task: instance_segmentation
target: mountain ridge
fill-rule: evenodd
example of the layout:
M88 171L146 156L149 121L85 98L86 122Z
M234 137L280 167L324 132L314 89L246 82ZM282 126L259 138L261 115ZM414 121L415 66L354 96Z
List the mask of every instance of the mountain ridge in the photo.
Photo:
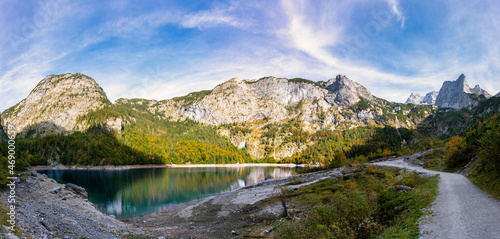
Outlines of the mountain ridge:
M2 125L12 122L19 126L26 136L31 136L64 133L76 131L84 131L94 125L102 125L118 133L127 125L138 123L139 118L123 112L133 112L151 114L159 121L176 121L189 119L199 123L218 127L219 133L229 138L232 144L246 149L253 156L259 158L267 157L271 154L269 143L273 143L272 157L279 158L287 157L296 152L303 150L307 145L298 142L286 140L292 132L288 125L296 125L292 129L312 133L321 130L340 130L363 126L391 126L413 128L435 110L431 107L409 106L389 102L374 96L363 86L349 79L345 76L339 75L325 82L314 82L299 78L291 79L271 77L265 77L255 81L245 81L233 78L218 85L214 89L191 93L185 96L160 101L141 99L119 99L112 104L108 101L105 93L92 78L78 73L45 77L52 81L50 94L45 94L46 90L40 89L40 85L44 86L45 79L21 102L0 115ZM81 93L83 89L70 87L73 82L87 82L93 93L84 97ZM239 135L231 125L246 129L251 133ZM269 134L274 127L287 129L276 135ZM71 117L61 118L60 114L69 112ZM61 99L66 100L67 104L60 104ZM75 107L79 102L84 103L79 107ZM63 87L57 86L58 81ZM30 105L25 102L35 102ZM30 118L25 115L34 116Z
M454 108L452 109L470 108L478 105L479 101L492 97L489 93L478 85L472 88L467 84L466 78L464 74L461 74L456 81L447 81L443 82L442 86L438 92L434 91L427 93L425 97L424 97L418 93L411 93L406 102L407 104L409 103L421 105L426 104L430 104L435 105L441 108Z

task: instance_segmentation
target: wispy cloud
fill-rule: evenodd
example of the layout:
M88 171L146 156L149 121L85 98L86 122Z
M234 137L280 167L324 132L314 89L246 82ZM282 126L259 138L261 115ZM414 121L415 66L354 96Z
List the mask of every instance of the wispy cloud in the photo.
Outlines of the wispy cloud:
M133 97L164 99L185 94L197 90L209 89L225 80L235 77L254 79L270 75L281 77L301 77L316 80L326 80L338 74L343 74L364 85L377 96L395 101L404 101L411 91L425 92L438 89L444 80L453 80L461 73L465 73L471 85L479 84L493 94L500 89L496 76L500 75L500 64L497 60L500 53L498 18L500 5L494 1L472 2L456 4L451 0L423 4L415 1L381 0L367 2L362 0L340 1L327 1L283 0L274 2L266 1L215 1L204 5L179 2L158 3L117 0L104 5L99 2L77 2L62 0L49 0L61 3L59 14L34 37L23 43L17 53L12 49L7 38L0 38L0 109L4 109L20 101L45 75L79 71L95 78L108 93L110 98ZM18 9L18 18L0 4L0 22L3 27L0 31L3 35L21 27L27 11ZM29 6L28 20L39 10L40 5ZM157 68L152 76L148 69L149 65Z
M401 27L404 28L405 20L405 18L403 14L400 9L399 2L399 0L386 0L389 5L390 8L393 14L395 14L397 17L398 21L401 21Z

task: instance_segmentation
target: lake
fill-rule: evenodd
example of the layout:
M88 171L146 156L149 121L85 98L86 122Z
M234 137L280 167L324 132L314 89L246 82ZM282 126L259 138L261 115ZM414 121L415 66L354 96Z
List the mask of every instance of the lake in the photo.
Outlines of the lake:
M96 204L101 212L110 215L114 215L118 218L129 218L159 211L170 205L182 203L202 198L236 189L268 179L289 176L294 173L295 168L281 167L250 167L191 167L169 168L140 168L121 170L84 170L78 169L50 170L43 170L37 171L54 179L60 184L72 183L84 187L88 193L90 201Z

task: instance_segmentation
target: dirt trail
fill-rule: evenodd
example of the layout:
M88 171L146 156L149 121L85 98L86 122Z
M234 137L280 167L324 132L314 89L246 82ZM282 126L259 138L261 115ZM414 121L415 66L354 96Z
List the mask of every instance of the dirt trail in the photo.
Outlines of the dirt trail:
M459 174L449 173L427 170L421 167L413 165L407 162L413 160L420 155L412 155L414 156L397 158L393 160L374 163L374 165L389 166L412 169L421 172L440 175L439 194L432 206L433 214L424 220L421 226L422 235L421 238L460 239L469 239L473 238L484 239L489 239L500 238L500 202L493 199L480 190L465 177Z

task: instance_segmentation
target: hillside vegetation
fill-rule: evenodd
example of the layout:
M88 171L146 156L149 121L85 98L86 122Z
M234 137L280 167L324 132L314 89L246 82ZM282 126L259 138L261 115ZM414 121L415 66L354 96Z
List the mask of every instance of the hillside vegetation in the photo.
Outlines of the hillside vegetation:
M453 172L459 170L463 170L471 181L481 188L486 190L497 199L500 199L500 113L496 113L481 117L472 122L468 128L459 134L452 137L447 140L445 148L428 154L423 156L425 161L425 166L430 169Z
M415 172L411 173L396 169L386 169L370 166L341 179L326 179L310 185L294 188L287 186L281 188L281 197L287 201L290 207L299 208L306 208L306 210L298 215L290 215L294 218L278 224L275 228L277 238L418 238L420 234L418 224L419 219L423 214L423 209L429 206L437 194L437 187L438 181L437 177L425 177Z

